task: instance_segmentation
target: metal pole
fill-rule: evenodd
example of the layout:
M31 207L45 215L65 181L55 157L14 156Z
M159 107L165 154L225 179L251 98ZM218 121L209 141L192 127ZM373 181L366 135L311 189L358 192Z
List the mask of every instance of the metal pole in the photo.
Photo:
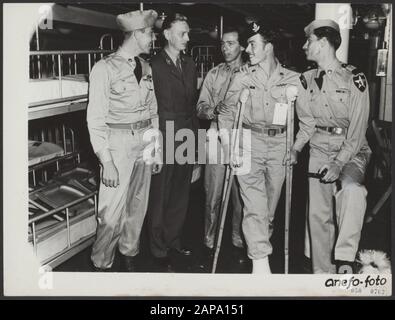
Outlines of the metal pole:
M65 209L66 213L66 218L67 234L67 238L68 248L72 247L71 246L71 234L70 229L69 212L69 208L67 208Z
M40 50L39 41L39 31L38 24L36 24L36 47L38 52ZM38 55L37 60L38 74L38 78L41 79L41 65L40 58Z
M221 15L220 18L220 39L222 39L223 33L223 15Z
M144 9L144 7L143 3L140 3L140 11L142 12Z
M62 95L62 73L61 69L62 71L61 64L61 56L59 53L58 58L58 70L59 74L58 75L59 79L59 83L60 97L64 97Z
M91 56L89 52L88 54L88 66L89 74L91 71Z
M297 87L291 86L287 88L286 96L288 100L287 121L286 148L287 161L286 164L286 179L285 212L284 242L284 270L285 274L289 274L289 230L291 210L292 194L292 187L293 167L290 163L291 155L291 149L294 141L294 103L297 93Z

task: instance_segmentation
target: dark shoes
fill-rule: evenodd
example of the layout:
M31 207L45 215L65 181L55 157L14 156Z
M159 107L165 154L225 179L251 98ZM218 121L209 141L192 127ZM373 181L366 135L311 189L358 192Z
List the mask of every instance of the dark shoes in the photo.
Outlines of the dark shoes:
M121 254L121 272L136 272L136 259L135 257L127 256Z
M92 271L95 272L112 272L111 269L112 268L102 268L96 267L92 262L91 267L92 265Z
M214 256L215 250L211 248L204 246L199 258L197 264L195 268L197 272L211 272Z
M246 249L242 247L237 247L233 245L232 250L233 260L234 260L236 264L241 266L246 264L249 260L249 259L246 253Z
M111 272L111 269L109 268L103 269L105 268L99 268L94 266L93 269L94 272Z
M154 272L164 272L171 273L175 272L170 259L169 257L163 257L159 258L155 257L153 259Z
M185 256L191 256L192 254L192 250L191 250L187 248L174 248L170 249L171 253L180 255Z

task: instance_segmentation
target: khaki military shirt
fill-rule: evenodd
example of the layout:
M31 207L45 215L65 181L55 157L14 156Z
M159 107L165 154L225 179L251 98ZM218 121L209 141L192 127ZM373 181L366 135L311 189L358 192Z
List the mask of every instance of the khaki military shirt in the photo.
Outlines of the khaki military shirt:
M235 61L236 63L232 65L227 65L226 63L222 63L215 67L210 70L206 76L202 86L197 105L197 116L202 119L206 119L210 120L216 117L214 111L216 107L224 98L227 91L233 74L237 71L241 64L239 61Z
M309 106L306 102L306 93L302 86L300 75L295 72L285 68L277 61L276 68L270 77L266 73L260 64L249 67L247 72L236 72L231 83L228 91L224 100L224 104L228 106L230 111L218 114L219 127L228 129L232 128L233 123L237 110L237 105L241 92L244 88L248 88L250 94L246 103L243 121L246 124L259 127L275 127L273 124L273 117L276 103L287 103L286 92L286 88L290 85L296 86L298 90L298 97L296 101L296 109L300 123L298 132L296 145L303 147L308 141L314 132L314 128L315 124Z
M158 127L157 103L154 91L151 69L148 63L141 59L142 67L142 77L139 84L136 78L134 72L136 64L134 57L130 57L127 53L120 49L118 51L104 58L95 64L90 74L89 97L89 101L87 109L87 120L91 143L94 151L98 156L101 162L112 160L108 147L107 133L108 131L108 124L133 123L143 120L152 119L153 127Z
M315 120L317 126L347 128L346 136L340 151L335 158L345 164L356 155L363 145L368 145L365 136L368 124L369 112L369 91L367 82L365 76L354 67L349 65L343 64L336 59L328 68L324 76L321 91L315 80L319 75L322 70L318 69L309 70L303 74L306 80L306 90L312 114Z

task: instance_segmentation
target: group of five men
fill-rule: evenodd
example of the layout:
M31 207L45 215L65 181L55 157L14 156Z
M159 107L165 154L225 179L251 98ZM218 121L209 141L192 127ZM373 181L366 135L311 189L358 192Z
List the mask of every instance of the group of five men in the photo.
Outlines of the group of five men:
M253 261L252 273L271 273L268 257L272 252L271 238L275 212L285 177L285 166L297 163L298 154L309 141L310 145L309 172L326 172L321 179L309 179L309 208L306 253L311 259L314 273L335 273L344 264L352 266L357 252L366 205L366 190L362 184L365 171L371 152L365 137L369 111L369 95L365 76L354 67L340 63L335 54L341 42L339 25L331 20L315 20L305 28L307 40L303 48L308 60L316 62L318 68L299 74L282 66L276 56L279 35L259 22L251 23L243 34L234 28L225 29L221 41L221 50L225 61L208 72L199 94L197 88L197 73L193 60L181 52L187 48L189 28L186 16L171 13L163 22L164 48L148 63L138 56L143 53L148 54L155 36L152 29L157 15L154 10L132 12L117 16L117 22L125 35L124 42L116 52L96 63L91 72L87 119L92 145L101 165L101 179L99 197L97 238L93 246L91 257L96 270L105 271L112 267L117 244L127 271L135 271L135 257L138 253L141 229L147 212L151 253L159 264L170 272L169 255L191 255L191 251L182 246L180 238L188 206L193 163L174 163L174 149L185 141L177 141L167 132L170 121L175 131L187 128L196 134L199 125L198 118L211 120L210 130L221 132L234 129L234 120L239 109L240 92L246 88L249 92L242 120L243 131L250 134L250 143L240 144L240 153L250 158L250 169L233 179L231 198L233 214L232 239L234 250L241 260L245 240L248 257ZM209 163L205 165L204 186L206 196L204 245L206 259L203 268L213 259L216 232L223 191L226 163ZM298 88L296 110L299 121L299 130L291 150L291 158L286 158L286 126L274 121L281 106L287 103L286 89L292 86ZM150 129L158 129L163 138L144 139L144 134ZM218 144L223 147L228 139L220 135L214 136ZM148 147L152 152L152 161L148 162L143 157ZM172 139L175 147L170 151L165 141ZM250 60L244 65L242 58L243 50ZM337 201L333 208L333 195Z

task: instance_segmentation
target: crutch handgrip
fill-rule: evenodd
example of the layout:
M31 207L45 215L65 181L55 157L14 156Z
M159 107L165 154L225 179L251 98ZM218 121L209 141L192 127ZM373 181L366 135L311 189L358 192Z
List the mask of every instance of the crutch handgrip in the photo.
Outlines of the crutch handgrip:
M245 89L243 89L240 95L240 98L239 99L242 104L245 104L249 96L249 91L246 87Z
M291 85L286 88L286 95L288 102L292 102L295 101L298 94L298 90L296 86L292 85Z

